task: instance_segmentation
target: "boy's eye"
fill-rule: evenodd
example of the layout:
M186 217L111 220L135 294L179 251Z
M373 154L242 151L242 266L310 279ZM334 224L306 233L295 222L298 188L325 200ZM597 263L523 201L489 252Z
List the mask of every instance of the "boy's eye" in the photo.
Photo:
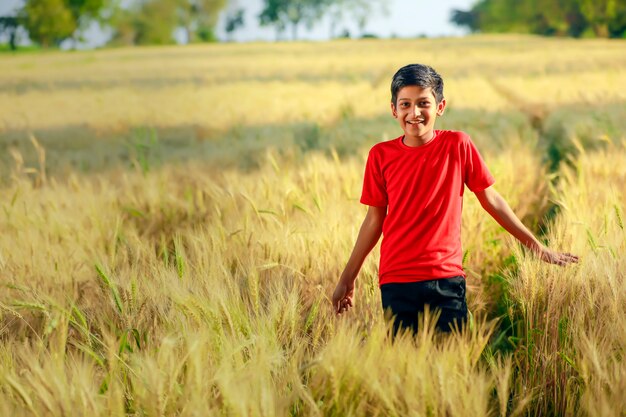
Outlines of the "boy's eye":
M426 107L430 105L430 102L426 101L423 102L422 103L421 101L420 106L425 107Z

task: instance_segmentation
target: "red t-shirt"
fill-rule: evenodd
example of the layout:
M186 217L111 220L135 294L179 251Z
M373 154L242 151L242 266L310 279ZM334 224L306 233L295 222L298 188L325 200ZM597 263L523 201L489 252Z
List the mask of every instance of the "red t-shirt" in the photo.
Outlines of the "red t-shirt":
M465 275L462 268L461 223L462 200L465 184L473 192L481 191L492 185L495 181L469 136L463 132L435 130L435 137L427 144L417 147L409 147L402 142L402 137L376 144L369 153L365 171L361 203L371 206L388 207L383 227L379 273L379 284L405 282L411 282Z

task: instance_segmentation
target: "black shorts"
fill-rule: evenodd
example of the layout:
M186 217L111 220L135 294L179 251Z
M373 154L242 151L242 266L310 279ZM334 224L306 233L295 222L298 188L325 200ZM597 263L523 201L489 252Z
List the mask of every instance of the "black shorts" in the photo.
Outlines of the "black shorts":
M384 313L393 315L393 328L394 336L401 329L411 329L415 334L418 329L418 315L424 312L425 306L428 304L431 312L438 310L441 312L436 325L438 330L445 332L451 331L455 325L462 328L466 321L468 312L466 301L466 285L464 276L437 279L425 281L405 283L388 283L380 286Z

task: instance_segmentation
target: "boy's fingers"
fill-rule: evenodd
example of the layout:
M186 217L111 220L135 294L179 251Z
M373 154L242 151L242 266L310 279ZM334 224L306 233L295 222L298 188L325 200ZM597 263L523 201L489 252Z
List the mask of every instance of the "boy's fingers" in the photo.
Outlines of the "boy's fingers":
M568 253L557 253L553 258L553 263L554 263L560 266L565 266L570 263L576 263L579 261L579 257L575 255Z
M570 262L577 262L579 259L579 257L575 255L568 253L564 253L560 255L562 256L561 257Z
M350 299L348 298L344 298L338 302L336 309L336 315L343 315L341 314L347 312L350 307L352 307L352 303Z
M560 266L565 266L570 263L578 263L579 257L570 253L561 253L549 250L548 250L543 253L541 257L544 261Z

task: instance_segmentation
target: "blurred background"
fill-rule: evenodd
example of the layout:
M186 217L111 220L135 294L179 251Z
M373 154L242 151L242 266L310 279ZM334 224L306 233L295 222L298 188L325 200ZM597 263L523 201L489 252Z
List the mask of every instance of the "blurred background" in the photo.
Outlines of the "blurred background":
M19 46L60 47L64 49L98 47L108 45L145 45L226 41L319 40L372 37L389 38L397 37L408 38L423 36L459 36L476 32L512 32L556 36L620 38L624 36L626 29L626 3L622 0L525 0L447 0L435 2L422 0L185 0L1 0L0 5L0 40L14 49Z
M0 151L0 173L8 173L13 161L9 148L19 151L29 161L37 155L27 138L32 133L47 151L48 172L66 173L74 169L85 171L129 164L139 151L162 163L200 158L222 166L255 167L259 151L275 145L282 149L336 149L340 154L397 134L397 128L388 114L388 82L397 68L409 62L430 62L446 79L450 112L440 123L469 131L476 138L497 136L494 124L497 120L508 129L519 129L519 118L532 126L525 134L548 128L574 131L584 139L593 136L592 113L602 112L611 135L622 112L623 92L618 86L623 79L624 57L621 40L626 34L626 1L622 0L450 0L434 2L419 0L1 0L0 5ZM596 104L585 116L575 116L566 108L582 102ZM241 115L240 103L244 96L248 107L261 110ZM474 112L488 108L478 124ZM562 123L559 113L575 120ZM561 150L553 152L552 159L563 157Z

